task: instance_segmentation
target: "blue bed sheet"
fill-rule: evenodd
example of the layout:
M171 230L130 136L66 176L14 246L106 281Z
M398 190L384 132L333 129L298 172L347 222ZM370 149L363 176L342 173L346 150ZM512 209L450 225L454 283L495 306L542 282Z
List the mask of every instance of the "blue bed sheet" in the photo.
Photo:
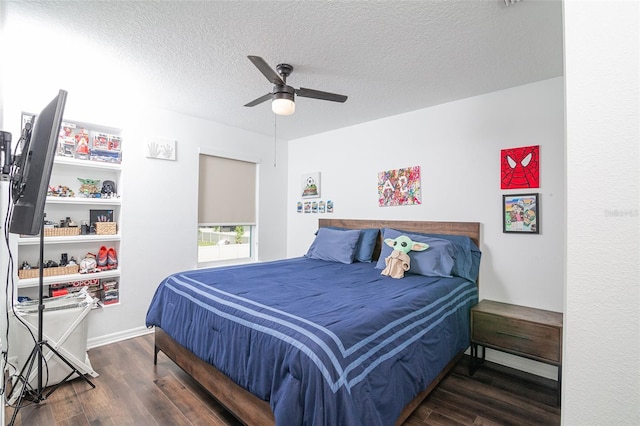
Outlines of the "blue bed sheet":
M345 264L306 258L297 258L249 265L188 271L169 276L158 287L149 308L146 319L147 326L158 326L201 359L212 364L242 387L270 403L277 425L392 425L406 404L427 386L453 357L469 346L469 310L478 300L477 286L473 282L460 278L438 278L407 274L402 280L382 276L372 263Z

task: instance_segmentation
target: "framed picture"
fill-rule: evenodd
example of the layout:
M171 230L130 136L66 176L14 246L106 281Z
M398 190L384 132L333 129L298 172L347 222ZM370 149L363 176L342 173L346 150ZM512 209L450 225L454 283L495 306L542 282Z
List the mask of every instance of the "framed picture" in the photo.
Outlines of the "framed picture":
M146 153L146 157L149 158L160 159L174 161L176 160L177 145L177 141L166 139L154 138L147 141Z
M315 172L311 173L307 173L302 175L301 182L301 198L318 198L321 196L320 187L320 172Z
M540 205L538 193L531 193L527 194L515 194L503 195L503 233L517 233L538 234L540 230Z
M378 173L378 197L379 207L407 205L421 205L421 183L420 165L406 168L383 171Z
M520 189L539 188L539 174L540 164L539 159L540 145L505 149L501 149L501 189Z
M96 210L90 209L90 222L93 226L97 222L114 222L114 215L113 210Z

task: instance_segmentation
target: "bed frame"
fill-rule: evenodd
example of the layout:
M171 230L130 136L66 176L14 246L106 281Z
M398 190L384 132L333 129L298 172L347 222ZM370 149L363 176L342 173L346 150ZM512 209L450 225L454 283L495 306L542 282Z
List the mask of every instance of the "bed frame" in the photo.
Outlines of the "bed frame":
M179 344L159 327L155 327L154 365L156 365L159 350L164 353L203 387L232 414L245 424L253 426L268 426L275 425L275 419L269 403L255 396L236 384L213 366L199 359L191 352ZM393 228L409 232L418 232L469 236L480 248L480 224L476 222L435 222L413 221L371 220L343 219L319 219L319 227L335 226L354 229L377 228ZM396 425L401 425L457 363L463 353L461 352L455 356L428 387L407 404L396 421ZM374 259L378 258L383 244L381 234L374 250Z

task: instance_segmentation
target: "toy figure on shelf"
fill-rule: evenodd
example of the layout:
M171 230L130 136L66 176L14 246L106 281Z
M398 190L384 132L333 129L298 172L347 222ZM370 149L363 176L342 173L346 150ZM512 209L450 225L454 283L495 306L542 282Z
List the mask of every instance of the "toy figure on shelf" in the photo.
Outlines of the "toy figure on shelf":
M58 155L69 157L74 157L75 147L75 139L73 134L74 124L68 123L63 122L61 128L59 135Z
M103 150L108 149L108 145L107 136L104 134L98 133L93 139L93 145L94 149L101 149Z
M91 198L100 198L101 196L100 192L97 187L100 180L93 179L77 178L81 183L81 185L79 190L79 194L84 197Z
M89 159L89 135L85 129L80 129L75 137L76 141L76 158L85 159Z
M108 146L109 144L109 150L121 151L121 143L122 139L118 136L111 135L109 139Z
M104 198L112 198L117 197L116 185L114 181L109 180L105 180L102 185L101 193Z
M69 188L66 186L57 185L59 186L55 187L50 186L48 192L47 196L64 197L74 197L75 195L73 191Z

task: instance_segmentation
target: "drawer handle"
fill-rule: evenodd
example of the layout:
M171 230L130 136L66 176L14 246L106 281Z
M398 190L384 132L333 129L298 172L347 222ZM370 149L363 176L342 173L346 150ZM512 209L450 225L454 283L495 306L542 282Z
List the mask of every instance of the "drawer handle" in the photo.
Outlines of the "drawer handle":
M526 340L531 340L528 336L524 335L500 331L496 331L497 334L503 335L507 336L521 339Z

